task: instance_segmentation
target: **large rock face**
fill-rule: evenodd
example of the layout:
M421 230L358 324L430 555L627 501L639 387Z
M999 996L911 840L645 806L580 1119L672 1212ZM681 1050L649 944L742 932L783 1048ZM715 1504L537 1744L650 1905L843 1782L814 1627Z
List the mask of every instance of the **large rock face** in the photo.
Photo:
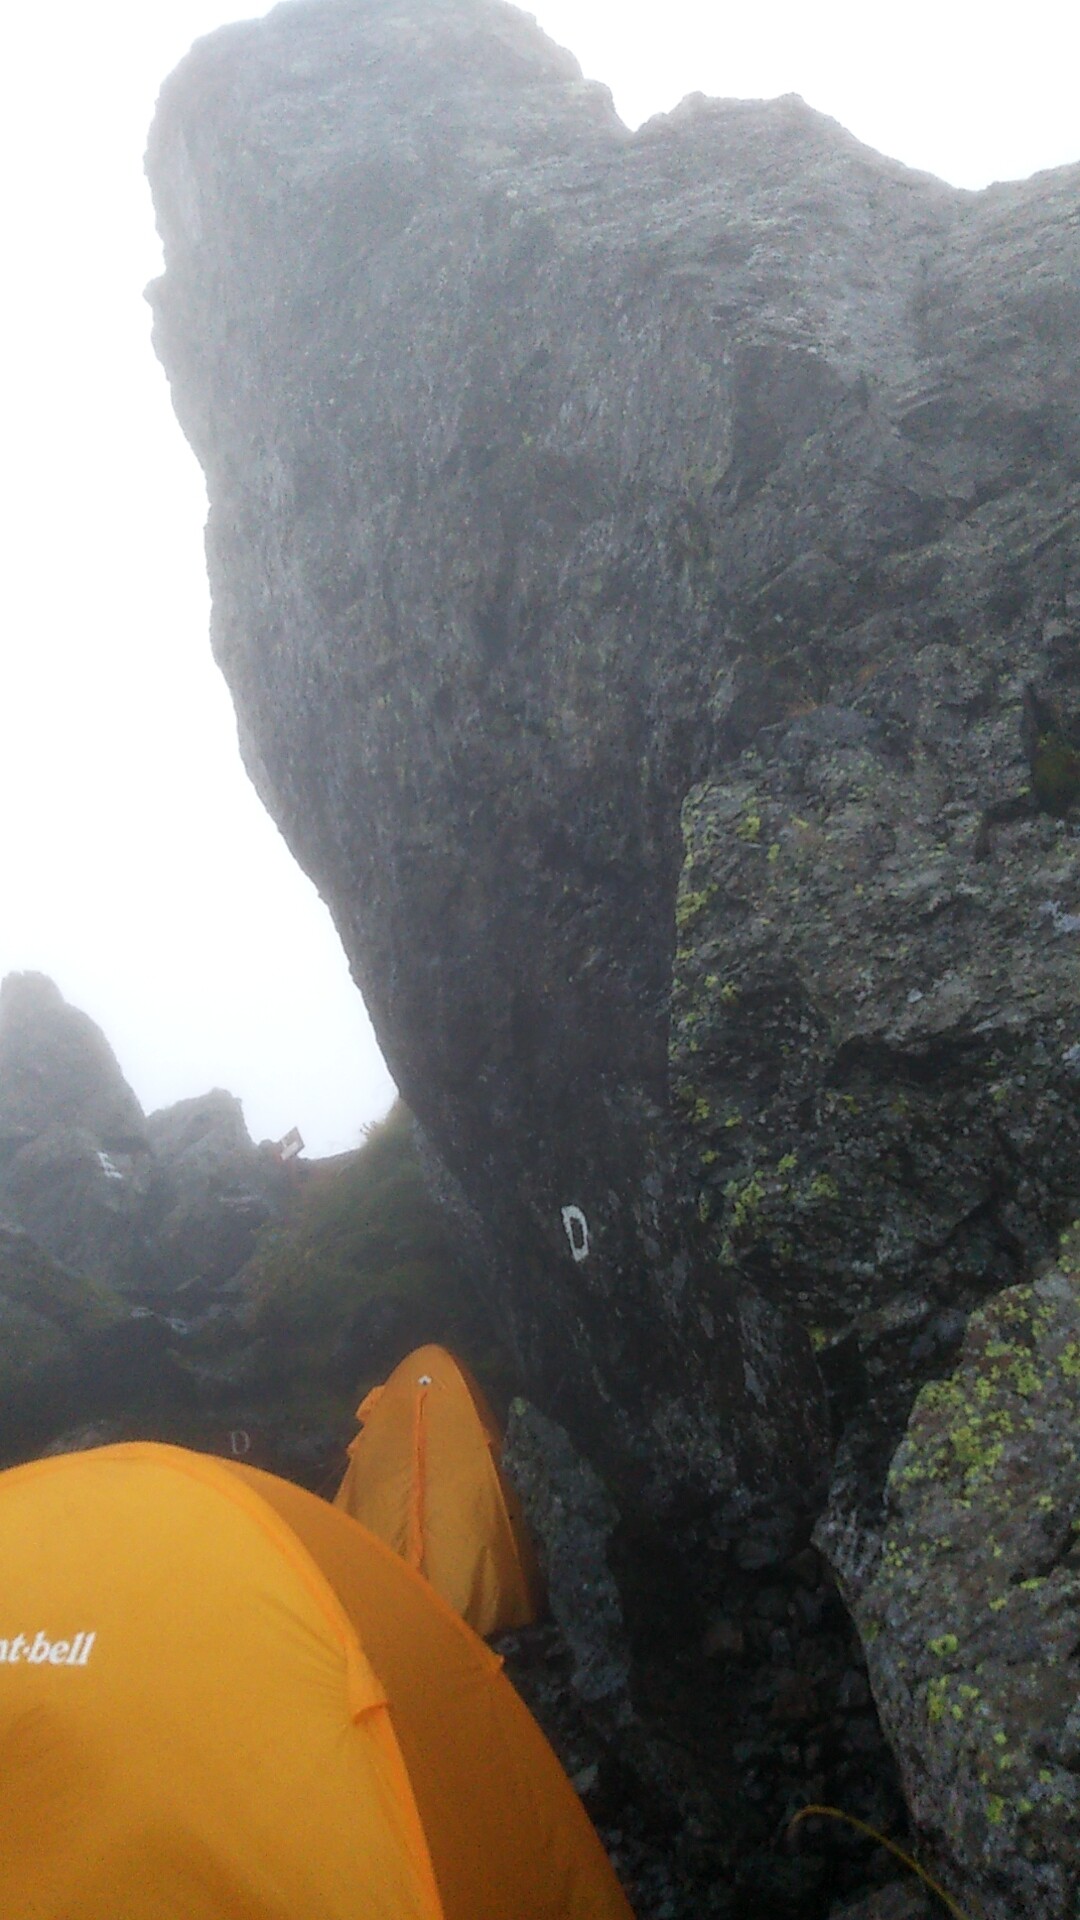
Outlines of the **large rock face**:
M876 156L795 98L749 104L695 100L629 136L598 89L520 13L489 0L306 0L200 43L164 88L148 156L167 262L153 293L157 346L208 482L214 648L236 698L245 758L266 803L330 904L396 1078L486 1236L535 1395L647 1502L705 1496L722 1533L750 1509L818 1500L829 1424L810 1337L820 1348L871 1494L919 1379L948 1363L971 1302L1049 1244L1077 1189L1076 1001L1080 850L1066 816L1080 783L1070 716L1080 704L1078 169L971 196Z
M52 1258L110 1285L131 1285L146 1266L145 1215L151 1172L151 1153L144 1116L103 1033L85 1013L65 1002L56 985L43 974L18 973L7 976L0 987L0 1214L27 1231Z
M32 1454L58 1434L84 1435L88 1423L122 1421L116 1432L152 1432L216 1445L250 1395L248 1382L213 1372L221 1346L253 1347L228 1285L251 1256L261 1227L295 1210L306 1170L284 1167L271 1145L253 1146L237 1098L220 1090L145 1117L100 1029L43 975L10 974L0 987L0 1464Z
M9 974L0 987L0 1215L28 1233L52 1258L111 1286L163 1297L193 1283L218 1284L237 1272L251 1253L259 1228L282 1211L289 1198L289 1176L268 1143L257 1149L247 1131L239 1099L220 1089L145 1117L104 1035L86 1013L68 1004L46 975Z
M148 1116L147 1131L156 1162L154 1190L155 1212L153 1231L154 1281L163 1292L196 1284L212 1288L237 1273L251 1254L260 1228L280 1214L288 1196L289 1177L269 1142L257 1150L248 1132L239 1099L221 1088L183 1101Z

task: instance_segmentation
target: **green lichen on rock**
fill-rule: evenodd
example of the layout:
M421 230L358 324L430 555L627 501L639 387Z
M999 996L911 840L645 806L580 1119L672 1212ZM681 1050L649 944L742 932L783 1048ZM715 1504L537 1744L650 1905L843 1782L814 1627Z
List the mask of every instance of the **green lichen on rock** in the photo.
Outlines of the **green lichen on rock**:
M875 1387L861 1427L883 1462L901 1434L916 1391L953 1359L966 1313L1048 1256L1063 1209L1080 1190L1080 1109L1076 1100L1075 905L1080 898L1080 842L1034 808L1000 830L993 859L976 860L972 841L987 780L1014 785L1025 769L1018 747L1019 683L996 719L963 735L943 723L944 706L977 708L982 671L929 640L900 660L885 652L861 685L858 672L827 701L776 726L685 797L681 898L695 909L677 920L668 1057L716 1265L746 1277L797 1319L816 1347L852 1355ZM968 1419L952 1418L953 1444L974 1477L992 1468L1005 1426L984 1382ZM892 750L887 719L901 688L922 730L919 752ZM1017 1361L1012 1380L1021 1401L1039 1388L1030 1362Z
M911 1809L928 1842L957 1864L991 1920L1072 1920L1080 1893L1080 1783L1077 1774L1075 1651L1080 1642L1080 1383L1076 1363L1080 1322L1075 1228L1063 1241L1060 1260L1031 1284L1005 1290L971 1318L958 1367L950 1377L922 1389L888 1476L886 1518L880 1553L866 1581L849 1592L885 1729L898 1754Z

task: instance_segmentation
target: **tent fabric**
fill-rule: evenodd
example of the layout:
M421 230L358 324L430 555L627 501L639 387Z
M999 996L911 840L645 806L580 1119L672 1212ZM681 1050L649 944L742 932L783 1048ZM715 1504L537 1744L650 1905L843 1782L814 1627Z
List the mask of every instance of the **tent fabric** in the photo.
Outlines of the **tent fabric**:
M0 1473L0 1912L17 1920L321 1920L630 1920L630 1911L573 1788L490 1651L401 1559L344 1515L301 1489L245 1466L150 1443L135 1443L53 1458Z
M477 1632L485 1636L529 1624L538 1614L540 1582L518 1502L499 1469L499 1427L481 1389L460 1361L439 1346L429 1345L407 1356L382 1387L373 1390L357 1410L362 1429L350 1446L348 1466L334 1502L386 1542L427 1580Z

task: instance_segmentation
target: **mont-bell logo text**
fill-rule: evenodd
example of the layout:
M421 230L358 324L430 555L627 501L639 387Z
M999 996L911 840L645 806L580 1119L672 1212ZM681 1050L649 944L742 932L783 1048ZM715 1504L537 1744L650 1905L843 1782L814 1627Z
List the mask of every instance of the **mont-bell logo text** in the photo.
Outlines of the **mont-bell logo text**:
M23 1662L32 1665L73 1666L86 1667L96 1638L95 1632L79 1632L70 1640L50 1640L42 1630L31 1636L20 1633L11 1639L0 1638L0 1663L15 1664Z

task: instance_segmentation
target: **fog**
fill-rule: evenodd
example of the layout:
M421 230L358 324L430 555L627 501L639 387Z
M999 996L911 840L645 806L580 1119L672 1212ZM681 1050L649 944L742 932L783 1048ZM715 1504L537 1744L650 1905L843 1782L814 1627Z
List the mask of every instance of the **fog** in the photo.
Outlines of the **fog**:
M325 906L295 864L242 772L229 698L209 652L201 477L170 409L165 379L151 351L143 287L161 266L141 157L158 85L196 36L238 15L207 0L159 0L155 7L106 1L22 11L5 24L9 93L0 144L7 190L8 293L3 320L7 439L0 777L0 970L40 968L101 1024L146 1109L220 1085L239 1095L256 1139L299 1126L311 1154L351 1147L394 1091ZM760 7L753 13L683 0L659 8L581 0L551 0L537 11L541 24L610 85L629 124L671 106L689 90L743 97L795 91L883 151L969 188L1080 158L1075 105L1080 10L1029 4L1006 35L981 5L913 5L899 14L848 5Z

